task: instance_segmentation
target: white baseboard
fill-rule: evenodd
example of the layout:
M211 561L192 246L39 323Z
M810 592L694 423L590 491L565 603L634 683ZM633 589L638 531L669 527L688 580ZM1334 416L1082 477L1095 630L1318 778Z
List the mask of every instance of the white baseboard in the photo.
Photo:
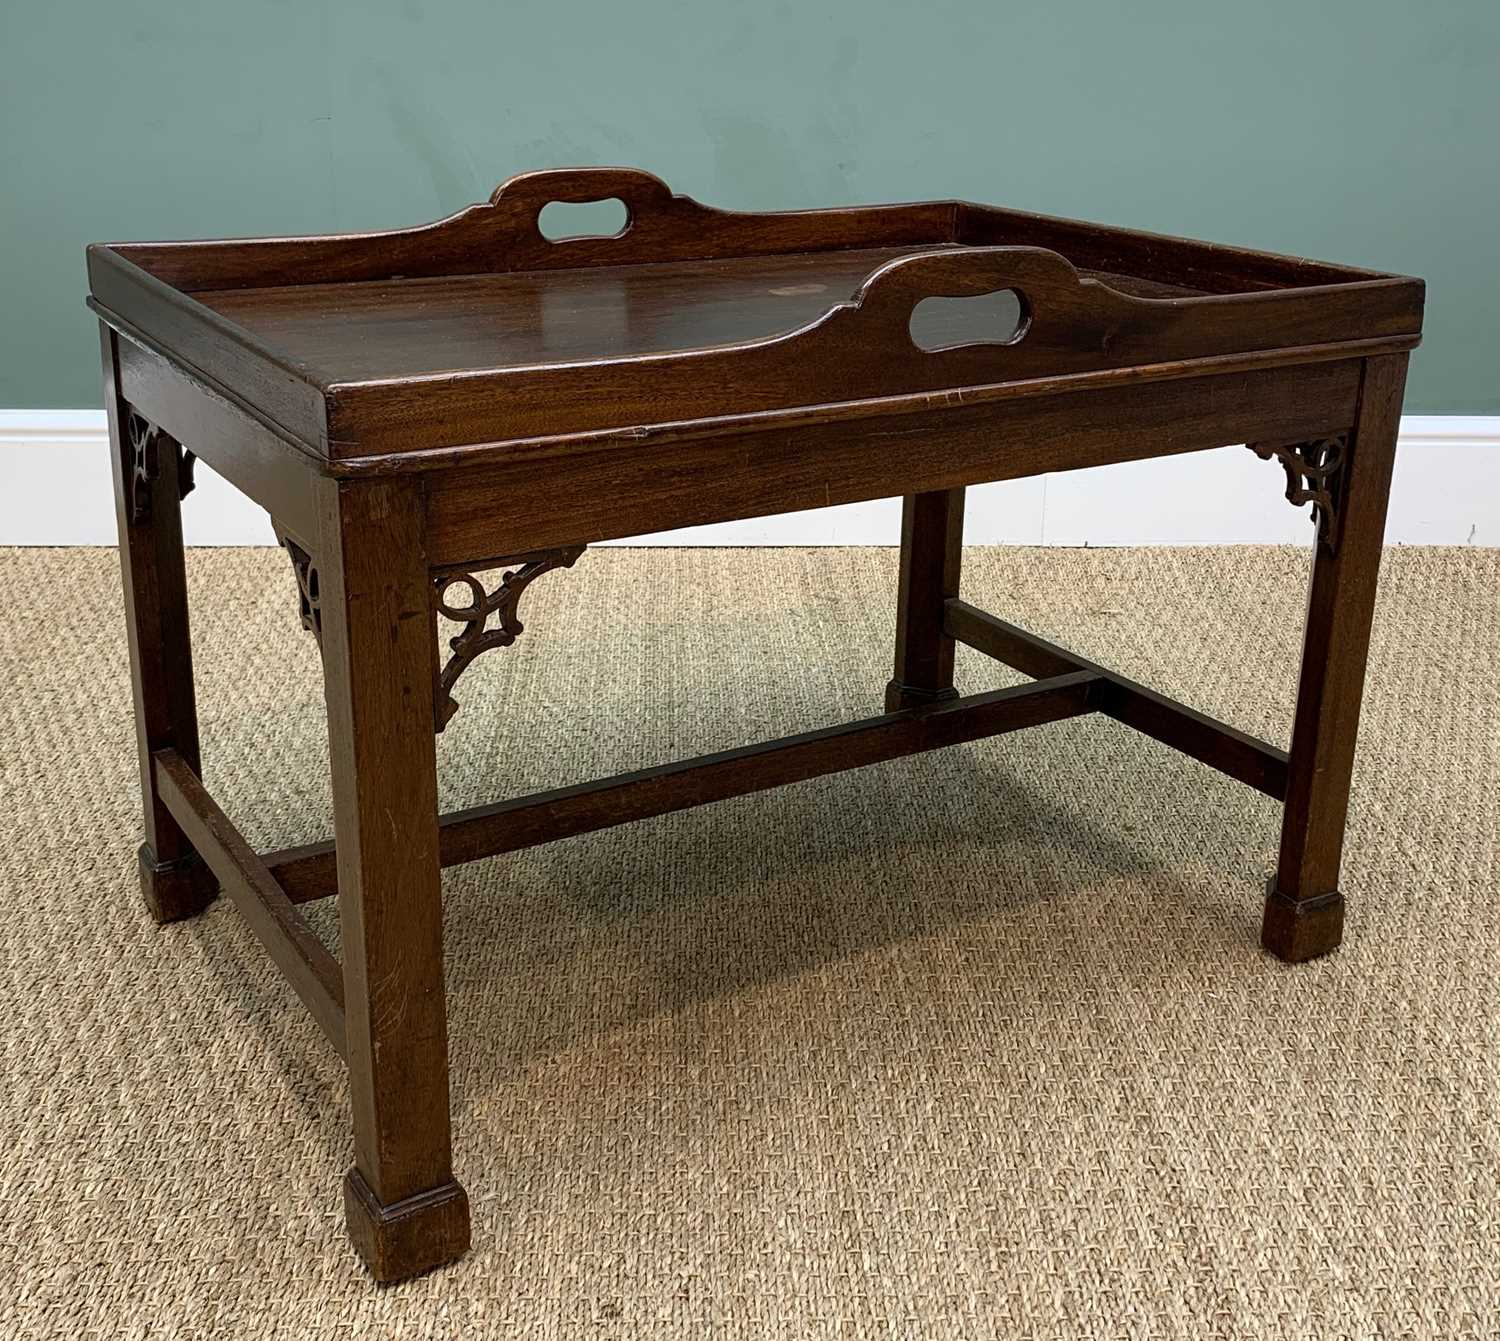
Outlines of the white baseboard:
M1310 542L1311 532L1305 509L1293 509L1283 500L1280 468L1240 448L1228 448L974 487L969 492L964 535L968 543L1091 546ZM104 412L83 410L0 410L0 545L108 545L116 542ZM1386 539L1393 544L1500 545L1500 416L1410 416L1403 419ZM890 499L646 536L620 543L683 545L892 545L899 532L899 501ZM275 543L266 514L200 464L197 489L184 512L184 539L192 545L254 545Z

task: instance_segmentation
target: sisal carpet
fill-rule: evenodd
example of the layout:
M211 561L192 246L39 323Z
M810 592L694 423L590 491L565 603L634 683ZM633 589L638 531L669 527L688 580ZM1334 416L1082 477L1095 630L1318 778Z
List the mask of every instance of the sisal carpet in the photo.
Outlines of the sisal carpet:
M165 931L151 926L136 892L137 787L116 560L111 551L12 551L0 555L4 973L0 977L0 1337L531 1337L536 1338L1465 1337L1500 1329L1500 842L1500 551L1394 550L1386 559L1344 883L1351 898L1345 949L1331 959L1289 970L1257 950L1260 888L1277 840L1274 804L1109 721L1084 718L457 868L445 876L457 1170L473 1201L475 1248L461 1264L389 1290L372 1287L345 1244L338 1187L352 1154L337 1061L229 904ZM888 675L895 559L889 550L601 550L531 588L522 642L472 667L438 754L447 808L873 713ZM1284 742L1292 704L1307 555L1292 549L1057 551L970 550L965 596L1250 730ZM195 551L190 561L207 782L261 848L322 837L330 812L317 650L297 626L292 573L279 551ZM1015 678L962 652L960 686L973 691Z

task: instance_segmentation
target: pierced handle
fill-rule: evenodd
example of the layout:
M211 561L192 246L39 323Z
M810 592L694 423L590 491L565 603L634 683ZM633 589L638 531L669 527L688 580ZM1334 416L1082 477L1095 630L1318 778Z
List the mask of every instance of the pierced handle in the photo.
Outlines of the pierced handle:
M880 267L866 280L855 300L860 317L880 326L908 323L916 303L927 297L974 297L1006 289L1017 291L1028 319L1039 308L1075 305L1084 280L1062 255L1043 248L1015 246L961 248L899 257Z
M498 186L491 196L491 204L517 219L529 219L535 229L542 210L551 203L582 204L617 198L625 205L627 212L626 230L633 227L640 216L669 205L674 195L665 182L651 174L638 169L615 167L589 167L585 168L540 170L517 175Z

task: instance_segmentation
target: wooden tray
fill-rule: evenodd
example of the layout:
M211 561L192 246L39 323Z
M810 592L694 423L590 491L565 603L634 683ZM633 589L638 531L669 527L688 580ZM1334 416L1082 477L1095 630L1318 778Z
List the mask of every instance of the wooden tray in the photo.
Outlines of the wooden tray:
M402 1279L459 1257L471 1238L467 1194L453 1176L439 868L866 765L1090 714L1110 717L1283 803L1281 844L1264 900L1262 945L1288 963L1330 953L1343 937L1341 860L1367 647L1408 357L1422 319L1420 281L949 202L794 214L732 215L692 203L641 172L597 169L516 177L482 205L425 228L361 236L91 248L108 416L143 794L142 893L159 922L194 916L220 888L234 901L348 1066L356 1161L343 1182L349 1236L378 1280ZM903 500L892 675L880 715L439 816L434 732L446 728L466 666L517 642L523 593L601 539L897 495ZM1311 507L1317 539L1290 751L1259 740L966 602L960 588L965 487L974 484L1236 444L1281 465L1290 502ZM198 457L269 512L292 561L287 593L323 655L335 840L257 854L202 783L180 510ZM619 235L549 242L538 229L547 203L614 197L629 211ZM953 672L959 643L1036 681L960 696ZM338 893L341 964L294 906ZM971 301L1000 291L1012 305L1009 327ZM505 740L526 727L502 707Z
M963 399L1114 369L1182 376L1181 362L1233 358L1247 366L1410 348L1421 328L1421 280L952 201L773 214L726 213L673 194L659 178L632 169L594 168L527 173L502 184L488 201L421 228L343 236L90 246L91 305L113 325L177 363L310 452L334 460L524 440L638 433L658 426L738 416L838 415L877 398L886 410ZM977 295L1014 290L1022 324L1009 343L987 342L979 313L957 304L944 316L936 351L915 344L908 323L920 299ZM539 229L546 204L611 199L623 201L629 218L619 235L549 241Z

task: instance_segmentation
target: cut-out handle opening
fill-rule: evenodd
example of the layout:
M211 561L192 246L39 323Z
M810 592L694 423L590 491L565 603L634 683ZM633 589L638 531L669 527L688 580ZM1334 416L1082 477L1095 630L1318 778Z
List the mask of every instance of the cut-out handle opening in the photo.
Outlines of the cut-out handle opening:
M631 222L630 210L617 195L601 199L578 202L554 200L546 204L538 213L538 229L548 241L558 242L582 238L615 238L624 234Z
M952 296L936 295L923 298L914 305L909 322L909 334L914 344L923 351L932 353L972 345L1013 345L1024 337L1029 321L1029 310L1024 295L1013 287L973 296Z

